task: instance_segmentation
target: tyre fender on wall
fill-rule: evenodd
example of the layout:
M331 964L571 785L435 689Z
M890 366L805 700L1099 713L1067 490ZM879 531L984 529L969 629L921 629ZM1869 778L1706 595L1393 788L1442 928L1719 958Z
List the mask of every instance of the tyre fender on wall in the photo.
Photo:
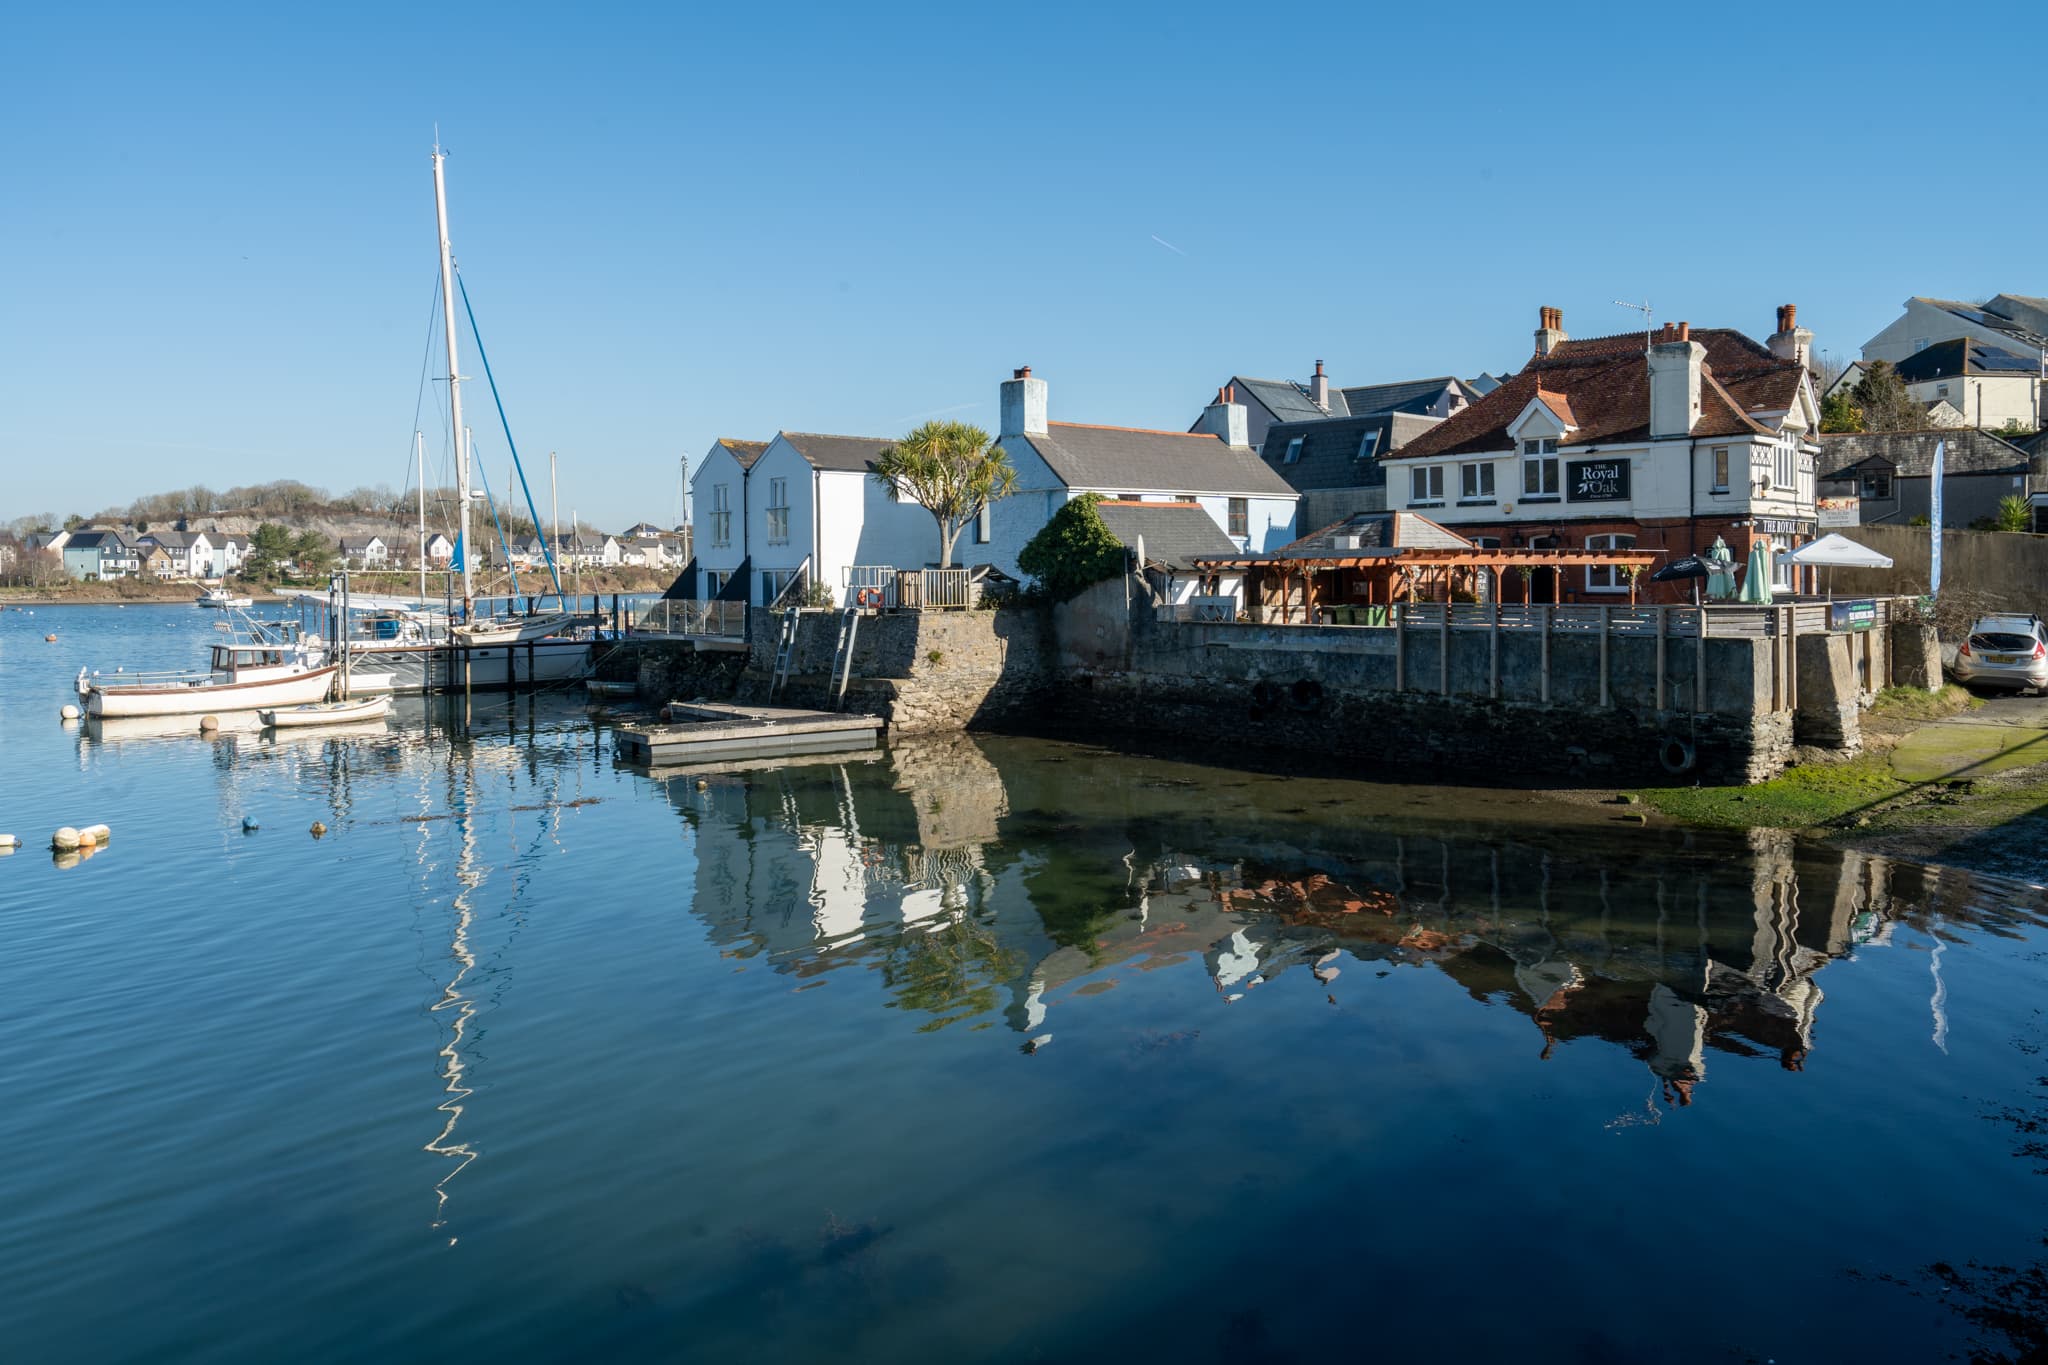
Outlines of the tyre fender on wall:
M1696 751L1691 742L1675 736L1669 736L1662 741L1659 751L1659 759L1662 767L1669 773L1677 775L1692 771L1696 764Z

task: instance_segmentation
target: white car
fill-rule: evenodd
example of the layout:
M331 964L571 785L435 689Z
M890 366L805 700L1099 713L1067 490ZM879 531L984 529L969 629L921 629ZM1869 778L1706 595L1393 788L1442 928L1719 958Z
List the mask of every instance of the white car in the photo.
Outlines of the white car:
M1957 681L1968 688L2048 689L2048 631L2037 616L2015 614L1980 617L1958 650L1952 670Z

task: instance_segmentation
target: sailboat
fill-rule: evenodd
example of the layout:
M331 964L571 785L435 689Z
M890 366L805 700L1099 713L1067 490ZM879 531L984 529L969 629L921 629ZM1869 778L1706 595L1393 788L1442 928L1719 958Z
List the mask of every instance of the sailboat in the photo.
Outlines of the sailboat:
M470 647L507 645L543 639L580 623L566 611L526 616L476 617L469 514L472 502L470 434L462 415L456 302L459 285L454 272L445 187L445 155L437 144L433 154L433 166L451 429L457 468L458 535L456 545L462 578L461 621L448 629L452 642ZM488 378L490 368L478 337L478 349ZM554 574L554 549L547 547L550 570ZM563 601L557 573L555 581L557 604ZM516 447L512 451L516 468Z

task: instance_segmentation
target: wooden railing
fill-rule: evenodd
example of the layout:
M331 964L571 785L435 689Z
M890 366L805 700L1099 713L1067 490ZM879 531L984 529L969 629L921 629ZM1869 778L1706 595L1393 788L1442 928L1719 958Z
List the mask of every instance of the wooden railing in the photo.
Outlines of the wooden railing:
M1703 607L1672 605L1520 605L1416 603L1319 609L1315 627L1392 627L1397 621L1409 630L1441 631L1447 623L1451 630L1549 631L1554 634L1583 634L1679 638L1697 637L1704 619L1707 638L1765 638L1832 633L1830 602L1803 602L1772 605L1716 604ZM1210 607L1185 604L1159 606L1154 614L1161 621L1216 623L1233 619ZM1912 598L1857 599L1874 603L1874 620L1859 629L1883 629L1899 619ZM1302 623L1265 622L1261 625L1300 628Z
M844 605L891 609L929 610L970 608L974 603L974 589L968 568L928 569L899 569L889 566L848 566L845 571L846 583Z

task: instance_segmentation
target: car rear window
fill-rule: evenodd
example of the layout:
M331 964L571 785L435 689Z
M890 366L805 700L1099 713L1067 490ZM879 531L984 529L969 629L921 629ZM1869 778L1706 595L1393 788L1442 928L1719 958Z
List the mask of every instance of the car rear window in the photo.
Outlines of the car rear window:
M2030 636L2014 633L1992 632L1975 634L1970 637L1972 648L1981 651L2032 653L2035 642Z

